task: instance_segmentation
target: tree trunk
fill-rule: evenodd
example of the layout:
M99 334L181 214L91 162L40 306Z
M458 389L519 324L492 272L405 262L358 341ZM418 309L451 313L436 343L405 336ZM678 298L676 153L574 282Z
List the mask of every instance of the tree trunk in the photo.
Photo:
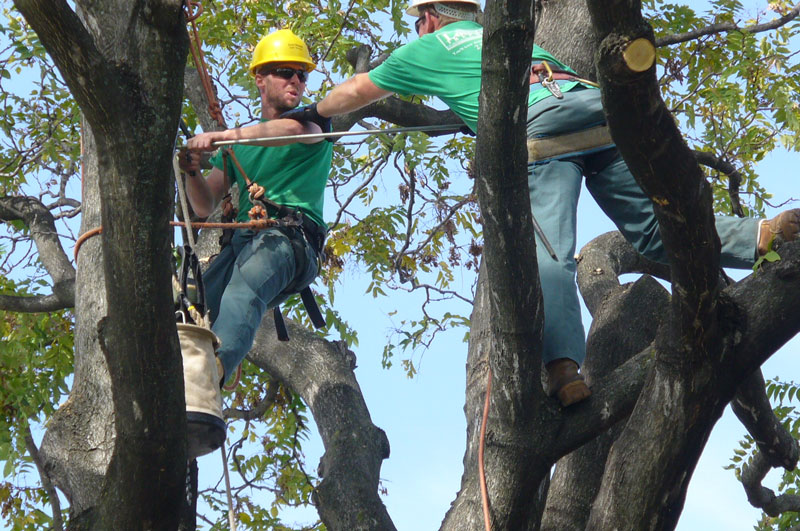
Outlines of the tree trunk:
M78 316L83 337L75 342L88 351L76 356L75 395L58 414L58 430L45 444L60 476L78 502L73 509L72 527L87 529L175 529L183 499L186 461L185 421L181 363L172 307L170 251L173 188L171 157L180 108L187 39L179 0L135 3L117 1L112 3L77 2L80 18L65 1L19 0L15 3L48 50L82 110L95 138L98 179L86 179L100 191L87 191L87 198L98 198L103 235L97 242L102 250L102 262L87 252L83 265L103 268L105 291L84 293L82 304L105 297L105 311ZM105 476L99 496L82 486L104 472ZM84 423L85 416L113 404L113 416L106 414ZM107 395L108 380L95 374L104 370L98 354L105 358L113 394ZM74 458L95 450L95 440L102 451L79 463ZM88 427L93 432L90 441L73 444ZM98 279L89 270L81 280ZM109 446L113 439L113 451L105 469ZM114 423L99 426L106 418Z

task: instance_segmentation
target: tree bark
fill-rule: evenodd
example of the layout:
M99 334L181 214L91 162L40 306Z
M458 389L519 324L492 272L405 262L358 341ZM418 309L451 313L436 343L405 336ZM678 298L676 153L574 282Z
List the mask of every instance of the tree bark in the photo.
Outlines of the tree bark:
M619 233L609 233L593 240L581 250L578 261L578 281L581 291L593 318L587 341L587 358L582 370L590 386L597 380L604 377L651 344L662 322L660 316L666 313L670 298L665 289L648 275L633 283L620 285L617 277L622 274L664 268L643 259ZM624 426L623 421L595 439L559 460L552 478L545 511L541 525L542 530L585 529L592 504L599 490L609 449Z
M366 530L391 530L395 528L378 493L379 472L382 461L389 457L389 442L384 432L373 424L354 374L355 356L343 343L328 341L292 321L287 321L290 342L279 342L269 313L257 332L255 344L247 358L274 377L284 382L301 396L312 412L325 448L319 469L322 480L316 489L313 499L321 518L329 529Z
M80 18L65 1L19 0L15 2L54 60L93 131L97 152L99 199L103 235L100 241L105 279L106 314L86 324L92 348L98 348L104 355L113 391L114 446L99 498L87 495L74 509L84 511L70 522L74 528L97 529L121 528L132 529L175 528L183 497L186 460L185 421L181 362L172 309L170 260L173 183L170 157L180 110L183 66L188 48L180 0L105 3L77 2ZM60 428L72 433L50 440L69 440L82 428L75 419L84 416L62 408ZM76 475L87 481L96 468L61 460L69 484ZM96 362L85 373L77 361L75 389L83 390L95 386L81 380L104 365ZM107 424L92 431L108 445L110 428ZM108 407L85 392L72 402L72 407L86 395L95 406ZM61 458L69 452L61 447Z

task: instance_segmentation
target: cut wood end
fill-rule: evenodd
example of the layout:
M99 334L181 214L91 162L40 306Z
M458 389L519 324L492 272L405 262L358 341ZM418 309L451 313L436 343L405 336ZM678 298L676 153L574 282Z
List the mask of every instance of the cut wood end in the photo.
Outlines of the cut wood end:
M652 42L645 38L639 38L632 41L628 44L623 52L623 58L628 68L635 72L643 72L649 69L654 64L656 55L656 50Z

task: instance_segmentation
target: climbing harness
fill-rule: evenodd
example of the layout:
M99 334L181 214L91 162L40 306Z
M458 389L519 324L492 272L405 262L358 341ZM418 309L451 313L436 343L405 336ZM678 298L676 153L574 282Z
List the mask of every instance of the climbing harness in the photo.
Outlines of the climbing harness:
M271 214L277 227L289 240L292 246L297 271L305 270L307 263L303 239L311 246L317 257L317 270L319 271L324 255L325 230L298 210L275 202L266 197L264 188L250 180L231 148L225 148L223 152L223 173L226 182L230 182L228 175L228 159L235 165L244 182L250 201L254 205L249 214L251 218L262 219ZM327 325L309 285L297 290L296 277L285 289L282 294L299 293L303 304L310 319L315 328L321 328ZM279 304L273 308L273 319L279 341L289 341L288 331Z
M555 97L559 99L563 98L563 94L556 82L560 80L574 81L597 88L599 85L592 81L579 77L573 73L563 70L557 69L553 69L547 61L543 61L538 64L531 65L530 84L540 83Z
M527 143L529 163L544 161L557 158L562 156L595 151L615 146L607 126L603 125L575 132L554 136L529 139ZM598 83L579 77L573 73L553 68L546 60L531 66L530 79L530 85L541 83L557 100L565 97L556 81L572 81L598 88Z

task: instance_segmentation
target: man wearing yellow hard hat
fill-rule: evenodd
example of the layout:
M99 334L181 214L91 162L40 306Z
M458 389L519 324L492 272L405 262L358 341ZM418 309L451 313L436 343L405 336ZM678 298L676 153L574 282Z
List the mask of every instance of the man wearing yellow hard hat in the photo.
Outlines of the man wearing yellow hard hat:
M549 392L566 406L588 398L591 393L578 370L585 357L585 338L575 280L576 212L582 177L586 176L586 188L634 247L648 258L662 262L666 259L651 201L641 190L610 139L559 154L533 158L529 163L529 186L532 211L555 250L558 261L541 252L538 262L544 305L543 357L550 383ZM475 21L480 0L412 0L406 13L417 18L415 28L420 38L396 49L387 60L368 73L358 74L335 88L321 102L291 111L283 116L323 123L332 116L350 112L394 93L432 95L441 99L475 132L477 127L481 75L482 27ZM583 132L605 122L599 91L539 46L534 45L531 64L528 121L529 143L543 137L558 137L561 144L568 133ZM721 262L723 267L750 268L777 232L792 240L800 229L800 209L785 212L771 220L717 216L716 222L722 245Z
M260 145L233 145L231 154L218 153L210 160L214 167L206 178L200 174L198 151L211 151L215 141L318 133L330 131L330 121L319 124L280 118L280 114L297 107L304 93L308 76L315 66L305 43L289 29L282 29L263 37L255 48L249 68L259 92L261 104L261 122L252 126L199 134L188 141L189 155L180 158L181 169L188 174L186 189L192 207L198 216L207 217L235 181L240 187L237 221L250 222L248 214L253 205L249 196L264 197L267 201L269 217L284 221L281 226L258 231L237 229L203 276L206 289L206 299L213 322L212 330L222 340L218 354L224 381L230 377L252 346L254 335L266 310L280 304L286 297L307 287L315 278L327 228L323 220L323 199L332 157L332 143L320 139L297 143L265 142Z

